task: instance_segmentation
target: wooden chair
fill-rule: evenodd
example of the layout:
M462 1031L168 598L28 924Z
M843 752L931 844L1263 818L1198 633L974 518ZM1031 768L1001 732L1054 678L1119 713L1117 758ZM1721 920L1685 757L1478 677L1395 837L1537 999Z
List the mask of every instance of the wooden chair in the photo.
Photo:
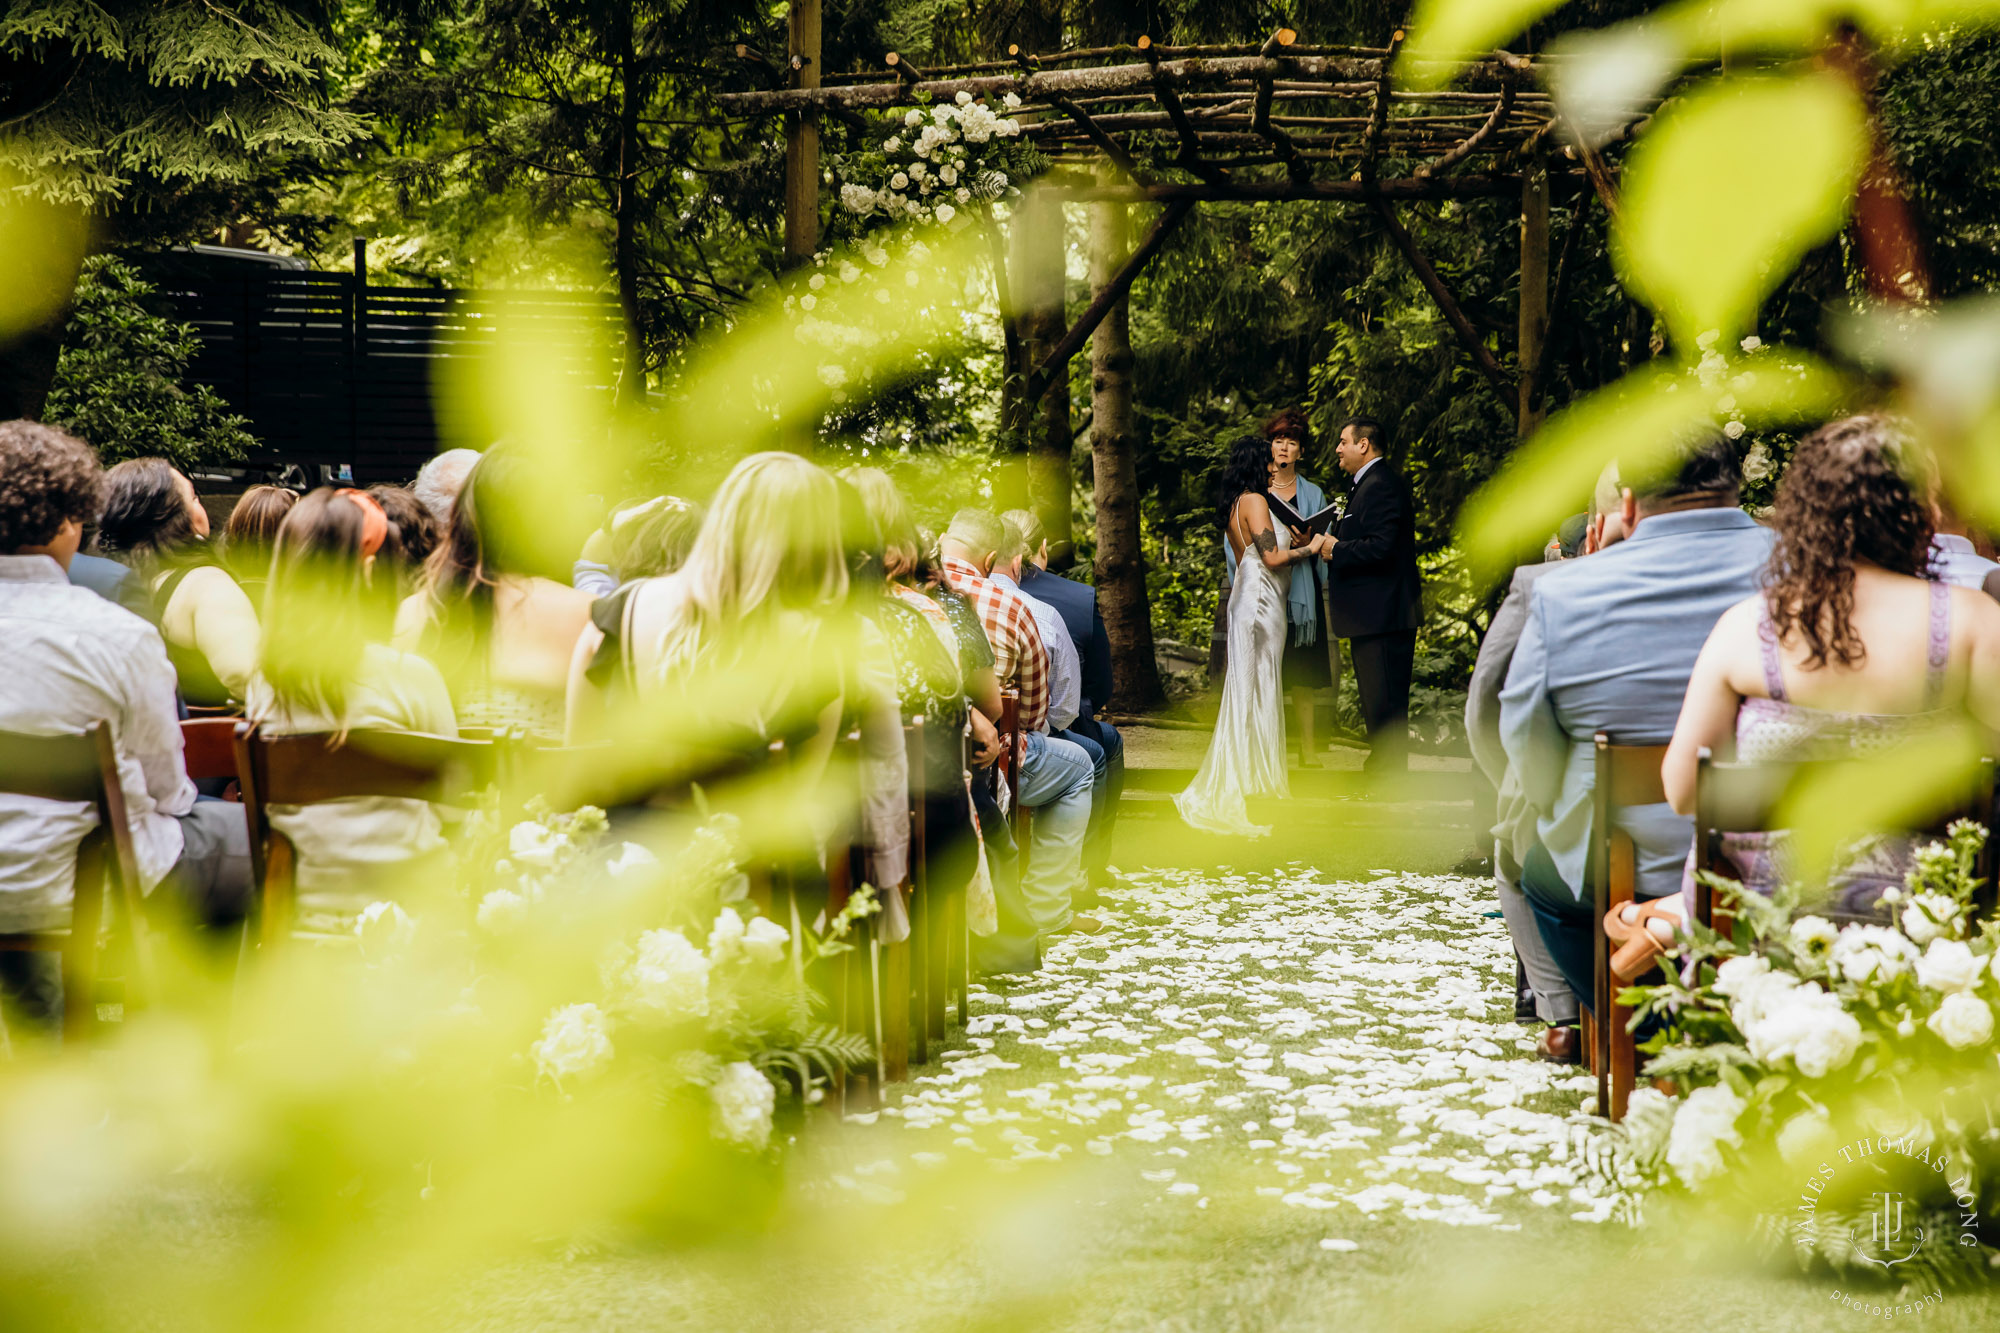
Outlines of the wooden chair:
M1629 1021L1618 1021L1615 999L1617 989L1610 967L1610 943L1603 930L1603 919L1612 911L1636 898L1637 847L1629 834L1617 826L1616 813L1627 807L1660 803L1666 800L1661 769L1667 748L1663 745L1619 745L1605 732L1595 734L1593 812L1588 871L1593 903L1594 970L1592 1022L1586 1021L1584 1035L1597 1078L1599 1112L1615 1122L1623 1119L1636 1080L1636 1041Z
M83 733L47 736L0 732L0 792L46 800L91 804L98 823L79 843L76 854L71 922L68 929L0 934L0 951L59 952L64 994L63 1032L66 1040L84 1041L95 1028L97 979L107 893L114 897L123 914L130 975L126 979L126 1004L147 1003L153 996L153 974L140 884L110 724L101 721Z
M234 734L240 719L223 716L189 718L181 722L184 764L189 777L194 780L238 779Z
M450 805L493 781L494 749L490 743L411 733L355 731L342 738L328 732L266 737L254 724L236 723L233 734L236 762L249 828L253 877L259 906L261 944L268 949L281 944L290 932L295 906L296 853L288 839L270 827L269 814L272 806L303 806L356 797L395 797Z
M1796 785L1829 766L1824 762L1758 763L1717 760L1706 746L1698 754L1695 852L1697 869L1736 880L1741 870L1729 861L1725 849L1725 835L1769 831L1776 811ZM1962 818L1975 820L1994 832L1995 760L1983 758L1964 797L1936 820L1906 832L1943 838L1950 823ZM2000 892L2000 851L1990 839L1975 867L1981 885L1974 904L1984 915L1992 912ZM1713 902L1712 890L1697 881L1693 911L1698 920L1719 930L1728 928L1728 915ZM1874 916L1861 917L1824 908L1820 913L1840 924L1855 920L1874 921Z

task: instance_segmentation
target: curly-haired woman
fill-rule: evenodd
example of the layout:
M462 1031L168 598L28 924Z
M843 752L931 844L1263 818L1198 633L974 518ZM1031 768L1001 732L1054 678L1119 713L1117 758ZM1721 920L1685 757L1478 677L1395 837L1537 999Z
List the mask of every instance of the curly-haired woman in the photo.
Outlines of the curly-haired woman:
M1860 756L1884 750L1966 709L1985 727L2000 730L2000 606L1974 589L1956 588L1932 576L1932 514L1912 458L1892 421L1871 414L1825 425L1800 444L1781 483L1771 519L1777 537L1764 592L1725 611L1709 636L1694 669L1662 773L1669 801L1683 815L1694 811L1699 749L1736 753L1738 760L1775 762ZM1841 870L1835 910L1867 913L1882 890L1900 882L1909 847L1885 840ZM1767 891L1783 876L1781 839L1746 834L1731 852L1748 882ZM1635 939L1621 973L1643 964L1647 941ZM1681 912L1671 899L1660 901L1658 935ZM1633 932L1638 913L1608 924L1616 936Z

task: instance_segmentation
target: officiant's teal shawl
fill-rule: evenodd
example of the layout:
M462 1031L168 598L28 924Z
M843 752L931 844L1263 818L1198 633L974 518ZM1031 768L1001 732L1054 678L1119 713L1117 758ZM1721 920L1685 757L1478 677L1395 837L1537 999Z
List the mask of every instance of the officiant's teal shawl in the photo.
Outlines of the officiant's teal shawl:
M1293 566L1287 593L1287 618L1292 627L1293 646L1309 646L1317 641L1318 595L1313 561L1305 561ZM1299 475L1294 507L1301 515L1310 515L1325 507L1324 494L1320 487ZM1236 558L1225 535L1222 542L1228 583L1233 587L1236 570Z

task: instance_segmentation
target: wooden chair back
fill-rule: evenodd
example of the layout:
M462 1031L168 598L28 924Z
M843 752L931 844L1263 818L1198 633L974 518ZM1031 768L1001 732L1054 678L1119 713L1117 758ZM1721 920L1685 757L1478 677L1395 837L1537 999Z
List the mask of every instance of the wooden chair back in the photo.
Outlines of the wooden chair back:
M153 997L150 946L143 911L143 898L110 723L100 721L84 732L51 736L0 732L0 793L93 806L98 823L77 846L70 928L0 935L0 950L60 952L64 997L64 1038L74 1041L88 1037L95 1026L95 997L107 894L116 899L122 913L132 975L127 978L127 1005L143 1004Z
M304 806L357 797L390 797L450 804L492 782L495 775L494 747L490 743L411 733L355 731L343 737L329 732L267 737L252 723L236 723L233 735L237 766L249 827L253 876L258 892L262 942L267 948L280 944L290 931L294 905L294 853L288 840L271 829L269 818L272 806Z
M1716 759L1707 746L1698 754L1695 848L1695 868L1728 878L1739 878L1740 871L1725 855L1725 834L1772 831L1775 814L1794 789L1832 766L1829 761L1771 762L1724 761ZM1945 837L1950 825L1961 818L1975 820L1994 833L1995 760L1983 758L1964 795L1939 817L1907 833ZM1975 901L1983 915L1993 912L2000 887L2000 852L1990 838L1975 867L1980 886ZM1693 909L1700 922L1721 929L1727 926L1727 912L1719 912L1710 887L1697 881ZM1840 921L1855 919L1836 910L1826 913Z
M1620 745L1606 732L1595 734L1593 809L1588 873L1592 899L1594 950L1593 997L1590 1042L1593 1066L1598 1078L1598 1111L1614 1121L1622 1120L1636 1077L1636 1043L1629 1025L1615 1017L1615 986L1610 967L1610 946L1602 925L1605 915L1636 898L1637 847L1630 835L1618 826L1618 813L1628 807L1663 803L1666 799L1661 771L1666 751L1665 745Z
M234 735L239 719L226 716L189 718L181 722L184 764L188 775L192 780L236 779L238 774Z

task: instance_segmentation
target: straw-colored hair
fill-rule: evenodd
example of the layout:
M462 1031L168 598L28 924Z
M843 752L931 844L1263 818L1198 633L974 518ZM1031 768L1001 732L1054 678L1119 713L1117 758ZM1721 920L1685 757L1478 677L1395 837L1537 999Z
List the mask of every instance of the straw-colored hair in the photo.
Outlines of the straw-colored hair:
M839 493L832 475L799 455L775 451L750 455L733 469L720 488L678 578L684 581L686 594L661 635L658 660L663 676L689 672L699 662L704 669L728 666L748 655L773 617L783 610L820 612L841 604L848 592L848 575L841 543Z

